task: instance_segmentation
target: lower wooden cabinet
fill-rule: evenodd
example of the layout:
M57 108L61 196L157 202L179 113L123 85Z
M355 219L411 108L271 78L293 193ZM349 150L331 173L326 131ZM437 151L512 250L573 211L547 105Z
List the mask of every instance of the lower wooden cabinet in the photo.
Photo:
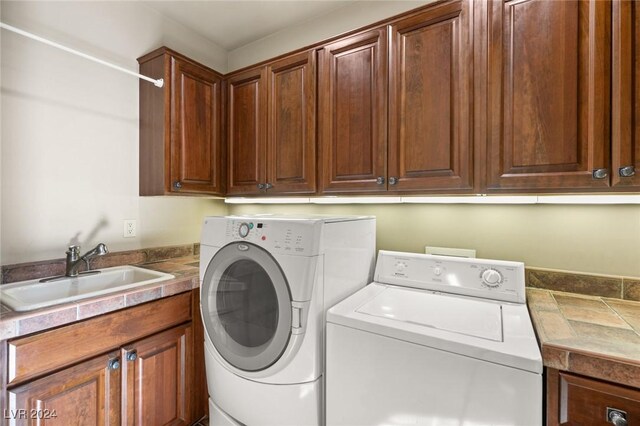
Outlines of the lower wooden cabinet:
M633 425L640 423L640 390L598 380L592 379L553 369L547 369L547 426L560 425Z
M4 342L1 347L9 367L8 382L3 381L3 417L0 424L33 425L37 424L70 425L190 425L205 415L207 391L204 370L203 357L198 352L204 350L202 328L199 317L197 290L87 320L49 331ZM33 367L30 371L23 366L30 352L37 351L45 357L53 342L66 343L66 357L48 356L59 360L57 364L46 364L46 369ZM102 352L105 340L118 345L87 359L83 354L92 354L92 346ZM136 318L137 325L129 324L129 330L118 328L119 321ZM73 343L73 339L83 341L82 348Z
M19 425L26 424L91 425L118 425L120 418L121 390L120 369L113 366L119 366L117 352L88 360L75 366L16 387L8 391L8 408L4 410L3 417L4 421L13 424L12 420Z
M190 406L192 383L192 349L190 344L192 332L191 323L150 337L122 349L122 358L123 405L122 409L123 425L187 425L191 423Z

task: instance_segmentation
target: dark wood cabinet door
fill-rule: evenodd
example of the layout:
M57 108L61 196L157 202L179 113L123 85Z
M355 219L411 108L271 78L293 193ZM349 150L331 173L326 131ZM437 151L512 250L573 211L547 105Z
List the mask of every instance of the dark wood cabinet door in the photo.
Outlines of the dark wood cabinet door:
M471 123L470 106L472 81L471 44L470 36L472 11L472 1L466 0L448 3L430 8L426 11L395 23L391 27L391 52L389 92L389 137L388 162L389 190L418 190L425 192L436 190L471 190L473 170L471 147Z
M622 189L631 189L640 187L640 5L637 1L619 0L612 3L613 11L613 20L612 37L613 45L612 60L612 183L615 186Z
M547 424L551 426L556 425L600 425L605 426L613 424L608 419L608 408L625 413L627 424L632 425L637 424L640 420L640 390L628 387L579 376L552 369L547 371Z
M121 388L120 361L116 353L111 356L100 356L26 384L8 390L8 407L4 413L4 418L14 418L17 425L118 425L120 418L120 392Z
M266 155L266 109L267 87L265 83L264 66L232 76L227 83L228 97L228 145L227 149L228 157L228 175L227 194L257 194L262 192L257 186L266 183L265 163Z
M386 191L386 182L377 179L386 179L387 87L387 45L385 29L376 29L350 37L325 46L319 55L319 139L321 146L321 156L319 164L320 180L320 191L325 193L338 192L373 192Z
M193 383L193 351L191 322L186 325L177 327L144 339L122 349L122 360L123 400L122 425L191 425L191 403Z
M190 63L176 58L172 58L171 149L170 158L171 164L170 191L184 193L218 194L223 192L222 174L221 109L221 77L216 74Z
M495 0L488 3L487 51L488 93L487 119L488 123L487 166L488 170L487 185L489 191L528 191L602 188L609 186L610 108L610 33L611 3L597 0L575 0L557 1L535 0ZM593 178L594 170L602 169L601 179Z
M268 108L267 181L271 186L267 193L314 193L316 188L316 127L316 77L315 52L311 51L291 56L267 65L268 91Z

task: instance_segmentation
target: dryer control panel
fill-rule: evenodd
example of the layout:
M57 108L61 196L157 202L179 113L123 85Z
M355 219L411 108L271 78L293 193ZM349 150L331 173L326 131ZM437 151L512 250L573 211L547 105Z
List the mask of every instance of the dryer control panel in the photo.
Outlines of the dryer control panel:
M413 253L394 252L381 250L378 255L375 274L375 281L380 283L397 285L463 295L520 303L525 303L524 263L520 262L505 261L470 258L460 258Z
M244 240L260 246L273 253L310 256L317 255L319 250L319 238L321 226L321 222L264 220L257 218L228 219L226 229L226 242Z

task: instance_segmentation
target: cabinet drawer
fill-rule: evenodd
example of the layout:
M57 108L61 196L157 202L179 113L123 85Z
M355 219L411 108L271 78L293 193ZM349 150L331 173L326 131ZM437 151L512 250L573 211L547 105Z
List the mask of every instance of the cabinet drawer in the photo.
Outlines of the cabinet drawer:
M192 315L191 308L192 293L188 292L175 296L102 316L28 337L11 340L7 343L8 373L8 384L12 385L117 348L120 346L190 320Z
M560 372L560 379L559 424L612 425L607 420L607 408L625 412L627 423L631 425L640 423L640 390L630 388Z

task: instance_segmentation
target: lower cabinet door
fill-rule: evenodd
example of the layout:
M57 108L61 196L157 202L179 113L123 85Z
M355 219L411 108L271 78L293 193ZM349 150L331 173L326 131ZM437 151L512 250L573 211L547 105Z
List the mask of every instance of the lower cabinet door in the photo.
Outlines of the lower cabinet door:
M2 411L4 419L8 424L27 425L118 425L120 418L121 362L117 353L94 358L58 372L8 390L8 408Z
M549 369L547 376L548 387L547 391L547 422L548 426L557 425L601 425L605 426L613 424L618 425L634 425L640 423L640 390L628 387L575 375L555 370Z
M192 325L189 323L154 335L124 347L121 355L123 362L122 425L187 425L192 423L191 406L191 390L193 386L193 372Z

